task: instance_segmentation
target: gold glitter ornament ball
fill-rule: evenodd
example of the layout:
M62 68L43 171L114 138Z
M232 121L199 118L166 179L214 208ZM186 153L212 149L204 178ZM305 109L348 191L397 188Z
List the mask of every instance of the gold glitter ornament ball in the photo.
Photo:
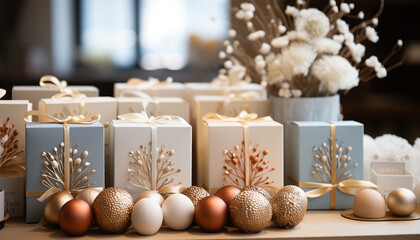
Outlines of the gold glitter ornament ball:
M271 196L268 191L263 188L259 186L251 185L245 187L241 190L244 191L249 191L247 190L255 191L261 194L265 197L266 197L268 201L271 201Z
M207 191L203 188L195 186L191 186L182 191L182 194L188 197L192 202L194 206L196 206L200 200L206 197L210 196L209 192Z
M272 220L274 223L276 225L283 228L292 228L299 224L302 220L304 216L306 210L307 204L307 199L306 195L303 190L296 186L289 185L281 189L272 199L271 204L273 211L273 216Z
M408 189L404 188L398 188L390 192L387 198L387 205L390 210L392 214L399 216L409 216L414 212L417 207L417 201L416 196L413 192Z
M59 213L63 205L69 201L75 198L69 193L71 192L62 191L54 194L46 203L44 207L43 215L48 224L54 225L58 225L59 223Z
M134 205L134 201L132 195L125 190L121 188L115 187L111 187L102 191L96 198L92 205L92 208L94 212L96 222L101 229L107 232L114 233L124 233L131 224L131 213Z
M242 231L247 232L258 232L268 227L271 223L272 213L272 209L269 201L261 194L255 191L242 191L233 199L229 207L231 219L234 225Z

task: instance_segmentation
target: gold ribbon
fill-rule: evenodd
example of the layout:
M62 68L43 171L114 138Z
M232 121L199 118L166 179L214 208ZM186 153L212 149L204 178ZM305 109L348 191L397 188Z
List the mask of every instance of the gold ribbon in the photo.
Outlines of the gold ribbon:
M250 169L249 148L249 144L250 140L249 133L249 127L248 122L262 122L273 121L272 117L267 116L259 119L256 113L249 113L243 110L239 115L235 117L231 117L219 114L213 113L209 113L205 115L202 119L205 121L210 120L220 120L224 122L237 122L243 125L243 129L244 148L245 150L244 157L245 163L244 161L245 175L245 186L250 186Z
M147 105L151 102L153 102L153 115L155 116L159 116L160 114L160 106L159 108L160 103L157 99L156 97L152 97L149 95L143 92L139 91L122 91L119 97L133 97L137 98L144 99L147 104L145 105L143 110L146 111L146 109Z
M0 89L0 99L6 94L6 90L1 88Z
M245 111L250 112L250 104L249 100L251 100L262 99L262 98L261 94L255 91L248 91L240 93L232 93L228 91L229 92L225 92L225 96L227 96L227 97L223 103L223 108L225 112L225 110L228 104L229 104L235 99L237 99L242 100L245 104Z
M377 189L376 185L369 181L361 180L344 180L337 183L337 161L336 154L337 150L336 139L336 127L333 123L329 122L330 125L331 137L330 136L331 141L330 158L331 174L330 183L310 182L297 182L291 178L299 187L306 188L316 188L306 192L307 198L316 198L324 195L331 192L331 199L330 208L335 210L336 204L336 191L337 189L346 194L355 195L359 192L365 189Z
M139 78L130 78L126 83L126 85L131 85L138 86L139 91L140 90L150 87L151 89L151 95L152 97L156 97L156 88L160 86L163 86L172 84L173 81L171 77L169 77L165 80L163 81L159 81L159 79L151 77L149 77L148 80L144 80Z
M58 118L37 110L33 110L27 112L24 117L26 122L30 122L28 116L37 116L42 117L45 119L49 119L53 121L53 123L63 124L64 132L64 190L57 187L51 188L44 192L37 200L42 202L49 197L54 194L61 191L76 192L70 188L70 160L69 162L70 154L70 129L69 124L90 124L98 122L100 119L100 113L95 113L85 117L86 116L81 115L69 116L63 119ZM39 193L39 191L27 191L26 195L32 196ZM50 121L46 123L51 123Z

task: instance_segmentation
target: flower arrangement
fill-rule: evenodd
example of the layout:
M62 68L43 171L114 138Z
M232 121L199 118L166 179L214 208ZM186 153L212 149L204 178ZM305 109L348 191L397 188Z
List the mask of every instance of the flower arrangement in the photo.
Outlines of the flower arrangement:
M365 56L366 42L378 43L379 37L375 29L384 4L382 0L379 10L372 18L365 19L364 12L360 11L355 15L350 12L356 7L353 3L331 0L323 11L309 7L309 1L297 0L294 6L289 5L283 11L279 2L274 0L264 2L265 9L261 3L251 0L251 3L245 2L241 3L239 8L234 8L235 17L245 24L248 35L243 37L234 29L229 30L229 39L224 42L225 49L219 53L219 57L225 60L224 65L216 79L223 82L253 81L269 87L270 93L286 98L293 97L312 97L333 95L342 90L346 91L358 85L359 81L366 82L376 77L381 78L386 77L388 71L402 64L402 60L391 65L389 62L401 48L403 44L402 40L398 40L390 53L380 62L376 56ZM356 19L360 20L359 24L351 27L344 19Z

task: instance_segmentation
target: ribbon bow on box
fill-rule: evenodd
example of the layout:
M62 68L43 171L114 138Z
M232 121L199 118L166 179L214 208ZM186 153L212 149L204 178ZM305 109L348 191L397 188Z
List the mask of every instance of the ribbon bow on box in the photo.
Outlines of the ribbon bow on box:
M150 88L152 97L156 97L156 89L157 87L169 85L173 83L173 78L171 77L165 78L167 79L163 81L159 81L159 79L151 77L149 77L148 80L144 80L139 78L131 78L125 83L128 85L132 85L137 86L138 91L139 90L143 90L146 88ZM122 92L120 95L123 94Z

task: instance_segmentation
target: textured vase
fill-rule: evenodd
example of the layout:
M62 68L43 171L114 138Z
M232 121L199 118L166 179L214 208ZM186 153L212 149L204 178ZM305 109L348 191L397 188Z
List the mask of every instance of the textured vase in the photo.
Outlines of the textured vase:
M338 121L340 117L340 102L339 95L333 95L335 96L303 98L282 98L274 96L270 97L273 109L272 114L273 119L283 124L284 128L284 174L285 178L284 180L285 184L291 184L288 178L289 174L288 166L290 166L289 161L288 149L292 147L291 142L287 140L290 139L289 134L289 127L288 123L292 121Z

